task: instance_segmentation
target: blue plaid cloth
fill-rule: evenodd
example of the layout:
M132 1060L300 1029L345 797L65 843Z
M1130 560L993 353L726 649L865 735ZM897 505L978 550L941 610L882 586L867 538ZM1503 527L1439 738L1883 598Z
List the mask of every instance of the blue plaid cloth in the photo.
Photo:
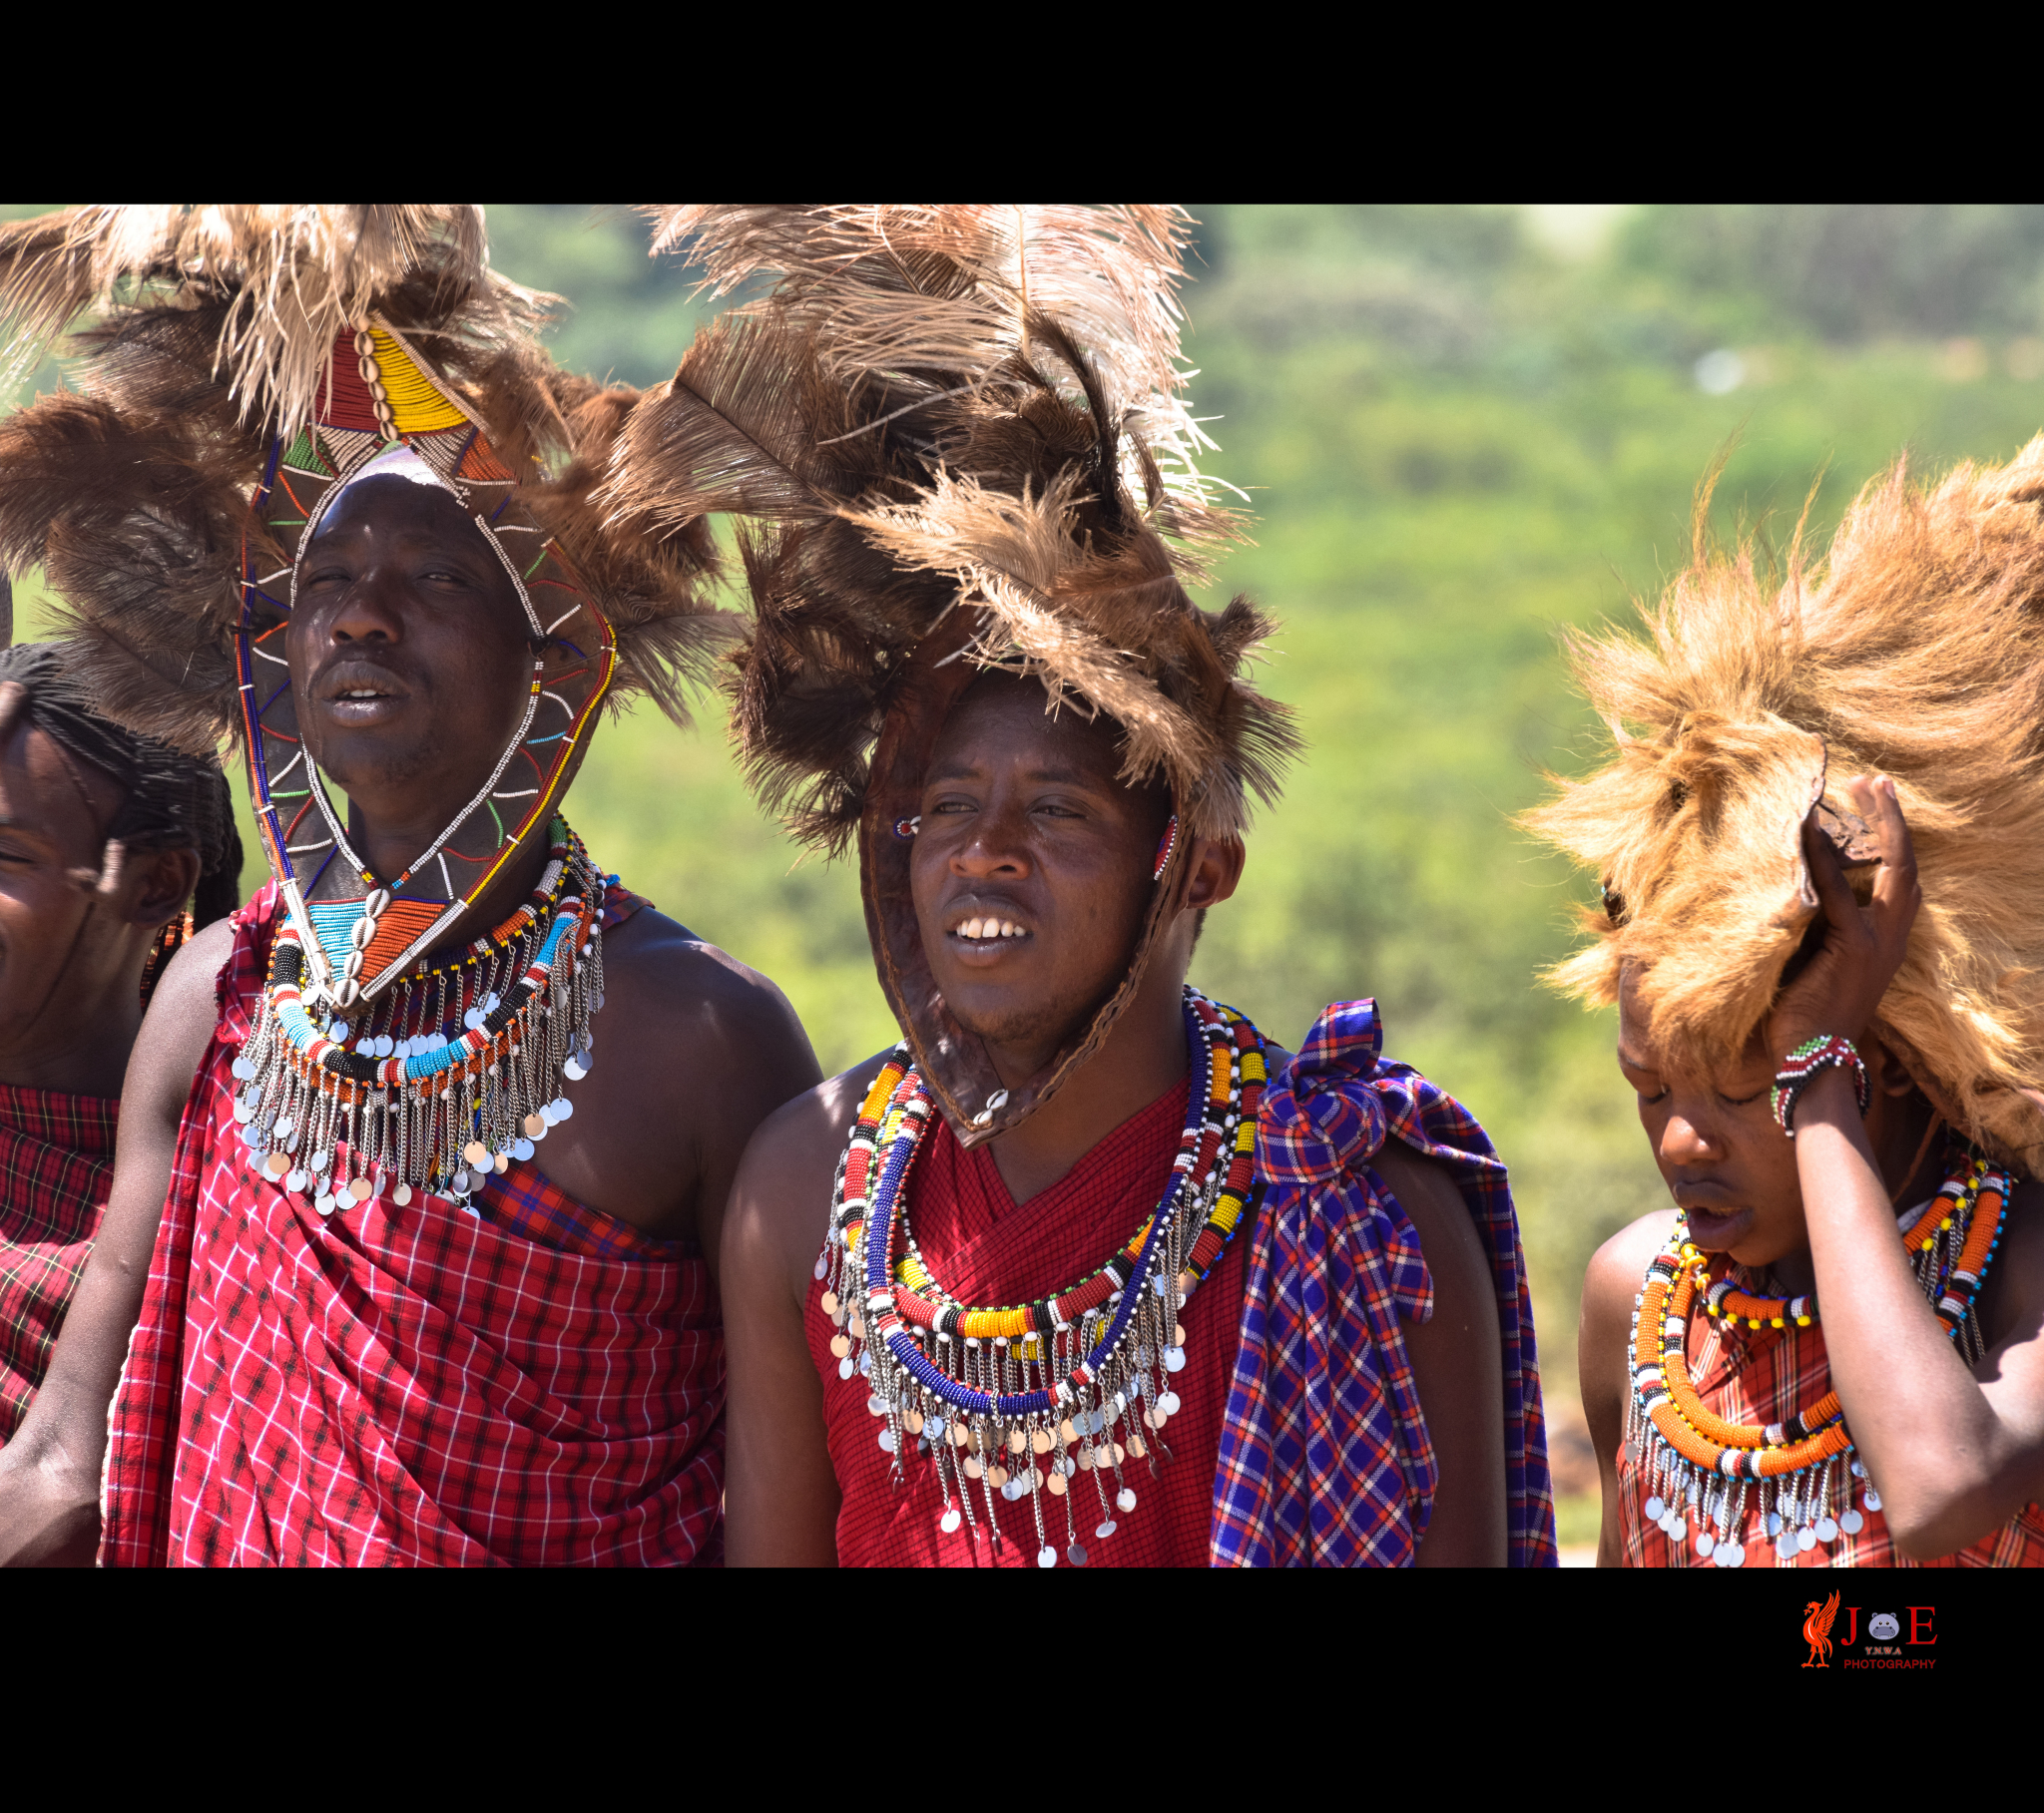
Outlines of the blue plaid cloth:
M1370 1162L1390 1135L1451 1170L1490 1253L1497 1294L1504 1370L1509 1566L1556 1566L1557 1554L1529 1291L1506 1171L1481 1128L1458 1103L1407 1066L1385 1060L1373 1001L1327 1007L1293 1061L1270 1082L1259 1117L1258 1167L1267 1190L1253 1232L1240 1343L1223 1430L1210 1548L1215 1565L1408 1566L1429 1520L1437 1470L1398 1321L1431 1315L1432 1291L1415 1230Z

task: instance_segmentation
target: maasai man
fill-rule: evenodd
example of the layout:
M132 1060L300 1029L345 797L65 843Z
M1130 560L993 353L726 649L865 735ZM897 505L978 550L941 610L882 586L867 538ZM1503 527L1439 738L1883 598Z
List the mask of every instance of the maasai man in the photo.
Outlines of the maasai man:
M679 524L713 508L754 518L747 563L760 622L740 665L739 731L768 799L796 802L795 828L827 849L856 837L873 952L905 1043L823 1084L762 1127L736 1184L724 1242L733 1373L730 1555L747 1564L1551 1563L1554 1553L1528 1294L1504 1171L1476 1123L1426 1080L1382 1057L1371 1003L1329 1008L1294 1059L1185 982L1202 916L1237 887L1250 792L1271 796L1292 733L1239 672L1268 625L1245 600L1212 618L1193 608L1164 539L1220 526L1186 473L1194 438L1174 359L1180 219L1166 210L893 208L689 211L675 218L723 285L770 274L771 296L698 341L667 391L622 436L610 490L618 507Z
M92 711L50 645L18 645L0 650L0 1446L12 1437L35 1394L97 1232L111 1182L122 1080L149 995L171 956L191 935L235 909L242 856L227 785L217 763L133 734ZM0 615L5 615L8 584L0 578Z
M2033 1176L2044 1147L2044 762L2035 705L2044 677L2044 438L2002 470L1964 466L1934 488L1913 491L1899 466L1856 500L1819 569L1792 553L1782 585L1762 584L1748 555L1699 555L1650 622L1652 642L1583 641L1577 671L1601 717L1620 729L1616 760L1530 817L1603 882L1589 945L1555 972L1571 992L1619 1008L1618 1060L1676 1206L1639 1219L1598 1251L1586 1280L1579 1349L1584 1404L1604 1475L1603 1566L2038 1566L2044 1547L2044 1196Z
M635 401L556 373L533 340L534 301L487 270L478 210L238 209L79 212L14 228L0 244L1 297L46 330L132 278L143 302L111 313L86 341L88 394L45 399L0 427L0 550L41 561L78 621L73 659L106 708L191 746L239 735L274 880L173 962L136 1049L108 1219L36 1407L0 1461L0 1557L117 1563L679 1563L714 1555L722 1486L723 1349L709 1258L743 1142L761 1117L816 1078L803 1034L774 990L605 878L557 812L603 697L629 681L674 704L676 674L720 629L695 602L707 544L696 530L657 543L609 533L586 496L606 440ZM538 456L578 456L550 481Z

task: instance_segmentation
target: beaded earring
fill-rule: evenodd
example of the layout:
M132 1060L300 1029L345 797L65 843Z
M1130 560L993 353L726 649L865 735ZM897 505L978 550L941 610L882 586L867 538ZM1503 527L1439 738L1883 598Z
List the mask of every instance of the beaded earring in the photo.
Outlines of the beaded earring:
M919 832L920 814L895 820L892 827L893 834L897 839L905 841L913 839Z
M1178 816L1173 814L1160 842L1153 873L1153 884L1162 879L1174 852L1178 836Z

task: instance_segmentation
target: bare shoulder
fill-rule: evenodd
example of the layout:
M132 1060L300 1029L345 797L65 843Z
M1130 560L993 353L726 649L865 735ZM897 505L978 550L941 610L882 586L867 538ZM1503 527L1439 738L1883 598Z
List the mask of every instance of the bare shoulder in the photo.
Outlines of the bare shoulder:
M837 1164L864 1098L889 1054L881 1053L787 1101L758 1126L741 1160L724 1231L724 1258L727 1276L757 1279L765 1269L799 1296L805 1295L813 1262L827 1230L830 1196Z
M655 1020L670 1028L685 1027L725 1059L745 1064L789 1034L807 1041L785 995L767 978L654 910L646 908L605 936L606 1010L627 1020Z
M1425 1156L1394 1138L1388 1139L1370 1162L1418 1228L1424 1249L1428 1226L1451 1216L1474 1231L1474 1224L1453 1173L1442 1162Z
M175 1120L181 1118L194 1078L219 1024L218 979L234 947L234 927L224 918L205 928L180 948L159 980L131 1057L124 1096L147 1102Z
M1600 1245L1586 1271L1578 1330L1578 1377L1586 1417L1602 1459L1616 1453L1629 1374L1629 1337L1632 1313L1648 1264L1665 1241L1675 1220L1672 1206L1638 1218Z
M1595 1319L1599 1327L1629 1328L1632 1310L1648 1265L1667 1238L1675 1218L1674 1208L1655 1210L1635 1220L1605 1241L1593 1256L1586 1271L1582 1315L1586 1333Z

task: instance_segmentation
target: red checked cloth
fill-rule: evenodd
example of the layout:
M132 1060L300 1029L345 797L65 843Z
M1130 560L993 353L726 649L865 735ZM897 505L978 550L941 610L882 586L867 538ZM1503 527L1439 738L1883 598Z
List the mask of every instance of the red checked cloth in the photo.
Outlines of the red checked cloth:
M0 1445L11 1439L42 1380L68 1305L86 1265L110 1188L119 1101L0 1085Z
M235 916L236 942L220 983L221 1020L187 1109L141 1316L113 1408L103 1503L103 1565L660 1565L714 1559L722 1496L724 1371L720 1313L704 1265L570 1200L527 1166L492 1185L477 1218L436 1197L397 1209L381 1197L322 1219L308 1200L251 1176L232 1111L231 1062L250 1033L278 909L272 884Z

